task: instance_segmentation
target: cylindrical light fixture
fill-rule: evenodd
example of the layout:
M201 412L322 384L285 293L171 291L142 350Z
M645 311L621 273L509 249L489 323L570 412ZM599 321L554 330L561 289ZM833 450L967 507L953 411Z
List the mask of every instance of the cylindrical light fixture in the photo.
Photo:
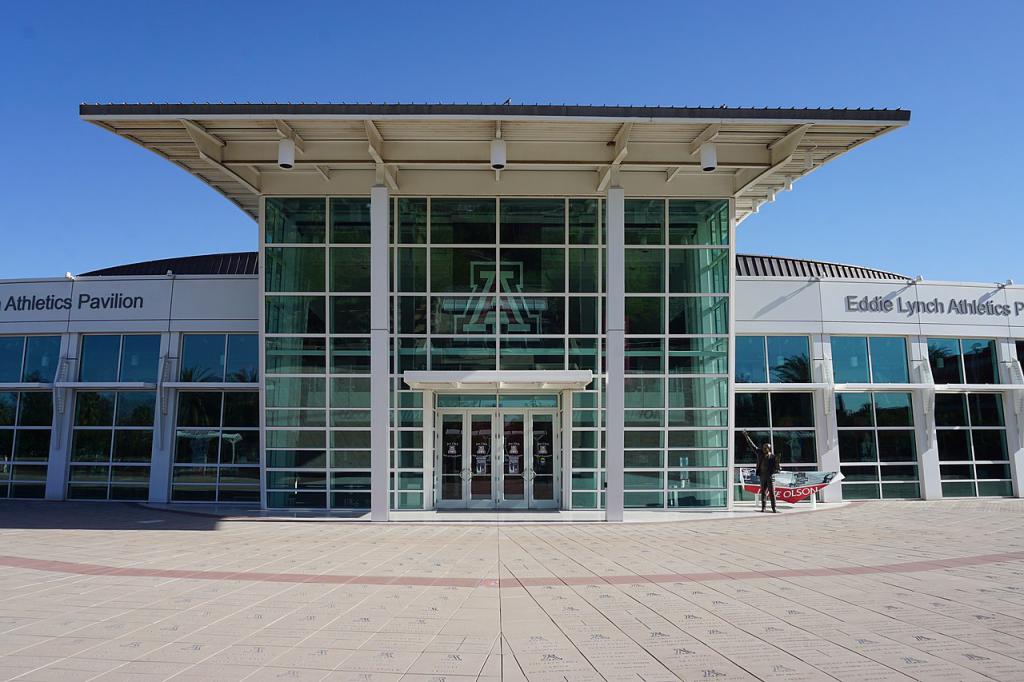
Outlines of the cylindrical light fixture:
M715 143L707 142L700 146L700 160L702 172L710 172L716 170L717 166L717 149Z
M295 160L295 144L293 140L289 138L283 138L279 141L278 152L278 164L281 169L293 169Z
M507 151L506 142L501 139L493 139L490 144L490 164L493 170L501 170L505 168L507 161Z

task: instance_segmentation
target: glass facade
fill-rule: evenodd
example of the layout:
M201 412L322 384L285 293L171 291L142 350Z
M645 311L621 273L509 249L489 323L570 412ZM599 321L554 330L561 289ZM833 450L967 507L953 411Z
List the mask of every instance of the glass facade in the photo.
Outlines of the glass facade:
M935 396L935 416L943 497L1007 496L1012 494L1012 489L1004 413L1003 396L997 393L941 394Z
M403 198L391 199L392 507L422 509L428 496L423 431L426 411L420 392L407 390L399 377L406 371L529 370L589 369L598 376L588 388L575 393L566 411L572 442L565 444L570 507L594 509L603 505L603 382L605 251L603 201L585 198ZM268 506L363 508L369 505L369 199L266 199L264 287ZM728 202L645 199L625 201L626 279L626 506L636 507L724 506L726 498L730 250Z
M920 498L918 460L911 393L874 392L854 393L841 392L836 394L836 416L838 429L840 462L843 475L842 490L845 499Z
M181 391L178 396L173 463L171 500L177 502L242 502L259 503L260 475L259 438L259 392L253 391Z
M736 374L736 383L811 383L809 340L807 336L736 336Z
M48 389L31 390L0 391L0 498L17 498L40 499L44 497L48 470L53 416L52 392ZM0 336L0 384L49 384L54 381L60 355L61 337L57 335L41 336Z
M928 338L928 354L932 375L936 384L999 384L996 344L993 339Z
M908 366L906 340L901 337L875 337L831 336L832 361L835 383L840 384L865 383L906 383L910 382Z
M737 392L735 398L736 411L734 443L736 467L750 467L756 463L756 455L748 446L742 432L746 431L755 444L772 443L782 469L792 471L812 471L819 468L815 434L814 393L801 391L779 392ZM735 500L752 500L753 496L737 485L735 491Z

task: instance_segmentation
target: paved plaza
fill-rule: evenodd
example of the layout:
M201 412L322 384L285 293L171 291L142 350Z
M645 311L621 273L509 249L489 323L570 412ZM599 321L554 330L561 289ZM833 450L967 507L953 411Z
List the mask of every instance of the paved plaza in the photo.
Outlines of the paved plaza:
M0 680L53 680L536 680L1009 680L1024 680L1024 500L865 503L812 512L648 524L371 524L359 522L234 520L120 504L0 502Z

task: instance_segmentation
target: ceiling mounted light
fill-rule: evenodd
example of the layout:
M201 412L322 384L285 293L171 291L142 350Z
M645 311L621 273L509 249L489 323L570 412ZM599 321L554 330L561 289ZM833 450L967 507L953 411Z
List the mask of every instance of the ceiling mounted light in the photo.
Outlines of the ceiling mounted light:
M283 138L279 141L278 150L278 164L280 168L288 170L294 168L295 158L295 142L290 138Z
M495 137L490 144L490 165L492 169L498 171L504 169L507 163L507 149L505 141L501 137L501 122L499 121L496 126Z
M717 155L717 148L714 142L705 142L700 147L700 162L702 171L707 172L711 172L716 170L718 164Z

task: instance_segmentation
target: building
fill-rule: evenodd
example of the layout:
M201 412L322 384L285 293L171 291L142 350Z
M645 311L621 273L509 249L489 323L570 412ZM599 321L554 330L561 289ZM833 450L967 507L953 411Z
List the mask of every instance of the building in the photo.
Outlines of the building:
M727 508L741 495L729 481L746 454L735 443L736 427L774 440L787 465L842 470L848 479L828 497L922 497L1020 494L1022 378L1015 339L1024 338L1024 293L1019 287L917 282L864 268L734 254L736 225L797 180L854 147L907 124L907 111L435 105L82 105L82 117L163 156L200 178L252 216L259 226L259 252L173 259L115 267L68 279L0 282L0 388L6 405L0 423L0 496L262 504L270 508L369 509L373 519L388 519L389 509L602 509L615 521L629 508Z

